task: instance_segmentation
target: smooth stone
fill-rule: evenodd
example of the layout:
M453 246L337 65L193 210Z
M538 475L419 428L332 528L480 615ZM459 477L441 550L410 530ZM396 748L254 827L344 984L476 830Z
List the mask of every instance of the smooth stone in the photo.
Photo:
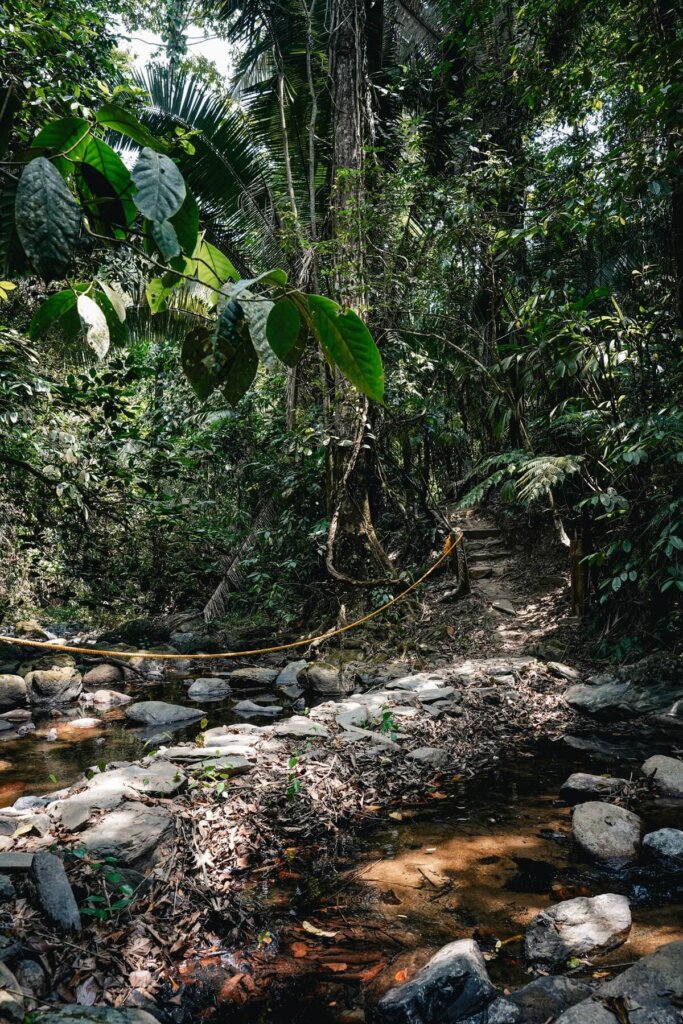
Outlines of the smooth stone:
M234 714L247 715L276 716L280 714L283 710L282 706L275 704L266 704L262 705L250 700L244 700L237 703L233 708Z
M107 664L106 663L96 665L88 670L83 677L83 682L85 686L101 688L107 688L113 685L121 682L124 678L124 672L123 668L117 665Z
M356 702L349 701L338 704L340 711L335 717L336 724L344 730L350 726L364 726L368 721L368 710L366 706Z
M67 832L76 831L88 822L95 810L111 809L121 804L126 797L138 793L153 796L170 797L186 785L186 776L167 761L161 760L145 767L133 764L94 775L80 791L72 792L64 799L50 804L48 810Z
M568 748L572 753L577 752L598 763L611 763L625 760L630 756L630 752L623 746L601 740L596 737L578 737L565 734L561 739L562 745Z
M109 689L99 689L92 694L92 698L95 704L99 704L107 706L111 706L129 703L132 699L130 696L124 693Z
M48 976L41 966L37 961L29 959L23 959L17 964L14 970L15 977L25 995L34 999L40 999L45 995L48 989Z
M607 893L592 898L580 897L562 902L543 911L533 919L526 932L524 945L526 959L535 965L560 966L573 956L585 956L615 948L624 943L631 930L631 914L628 900L624 896Z
M417 748L406 753L406 758L436 767L441 766L446 763L448 757L447 752L440 748L426 746Z
M34 853L12 852L0 852L0 872L29 871L33 863Z
M22 676L11 674L2 674L0 677L0 709L13 709L26 703L27 693L27 684Z
M560 1013L581 1001L591 997L593 986L577 979L563 976L549 976L537 978L509 996L511 1002L522 1011L522 1024L545 1024L548 1020L556 1018Z
M683 1000L683 941L676 941L659 947L655 952L643 958L616 977L600 985L593 994L593 999L584 1001L567 1010L557 1019L556 1024L616 1024L616 1016L600 1000L629 1000L628 1019L630 1024L680 1024L680 1007Z
M86 717L69 720L63 723L65 727L75 729L90 729L103 727L104 723L102 719L91 717Z
M0 877L0 901L8 900L14 898L15 894L15 889L11 879L8 875L2 874Z
M194 680L188 688L188 696L194 699L201 699L207 696L217 696L228 695L231 691L231 685L227 679L219 677L202 677Z
M301 670L306 668L308 664L306 660L291 661L280 671L276 678L275 683L276 687L287 687L296 686L297 682L298 674Z
M31 712L27 709L18 708L2 713L0 716L0 720L11 722L11 723L18 722L27 721L31 719Z
M69 665L61 668L33 671L29 672L25 679L29 703L33 705L41 705L55 703L68 703L78 698L82 690L81 674Z
M683 870L683 831L673 828L663 828L646 835L643 840L643 849L654 859L660 862L663 867L675 871Z
M159 1024L158 1018L142 1009L132 1008L117 1009L107 1006L97 1006L67 1005L59 1008L42 1011L36 1020L36 1024Z
M445 681L442 675L437 673L423 672L410 675L398 677L386 683L386 690L406 690L415 692L432 690L439 687L445 687Z
M678 759L661 755L656 755L646 760L642 766L642 770L645 775L653 780L656 788L664 795L683 798L683 761Z
M170 704L162 701L145 701L133 704L126 708L125 714L130 721L153 726L195 720L202 717L204 712L199 709Z
M339 668L333 665L322 662L320 663L310 663L298 673L297 680L301 686L316 697L329 697L346 696L354 690L354 681L343 674Z
M559 795L566 803L573 804L589 801L602 800L608 800L626 787L629 783L624 779L600 776L583 773L573 773L561 786Z
M261 726L251 723L231 723L231 724L214 727L205 731L203 737L205 745L211 745L216 742L220 743L220 737L228 737L232 734L238 734L243 737L249 735L257 738L261 736L269 734L271 726Z
M131 865L148 858L158 847L163 838L170 833L173 823L171 816L163 808L132 804L123 809L113 811L80 835L78 846L83 845L91 855L99 859L113 857L125 865Z
M640 716L665 713L675 701L683 698L683 671L680 659L673 656L650 655L634 665L620 667L612 672L591 677L587 683L572 686L565 692L565 699L572 708L590 715L612 719L626 719Z
M321 723L315 722L304 716L292 716L290 719L276 724L273 728L273 733L280 736L305 737L324 737L328 736L328 731Z
M491 602L492 606L495 610L499 611L511 616L516 616L517 612L512 602L506 599L497 599Z
M497 994L489 979L483 957L476 943L470 939L461 939L447 945L438 951L421 970L405 983L389 990L376 1006L373 1020L379 1024L445 1024L467 1020L475 1015L474 1020L484 1022L486 1009Z
M267 688L274 684L279 674L277 670L254 666L239 668L231 671L228 677L231 683L236 686L245 685L257 686Z
M24 1020L24 995L16 978L3 962L0 962L0 1020L4 1022L11 1022L11 1024L21 1024Z
M599 802L588 802L576 805L572 818L572 826L575 841L584 852L592 858L614 868L620 868L637 859L639 853L642 827L641 819L632 812L623 808Z
M66 931L81 932L81 922L79 910L61 859L53 854L41 850L35 854L32 866L32 876L36 886L39 901L42 909L52 924Z
M576 669L563 663L556 661L549 661L546 666L552 674L571 682L578 683L581 678L581 673Z
M252 770L254 766L253 762L246 759L245 757L237 755L224 755L217 758L209 758L201 762L196 762L190 766L190 770L196 771L201 770L217 771L234 776L244 774Z

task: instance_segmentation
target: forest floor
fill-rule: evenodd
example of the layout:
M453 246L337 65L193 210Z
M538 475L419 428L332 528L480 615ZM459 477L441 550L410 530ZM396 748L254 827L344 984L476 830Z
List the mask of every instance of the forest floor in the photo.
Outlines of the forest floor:
M413 974L443 940L474 934L487 955L513 941L548 900L601 890L602 881L577 876L570 857L567 811L560 823L551 796L571 766L595 757L596 739L580 740L589 727L564 701L565 688L591 668L578 623L570 621L562 552L550 545L535 550L497 534L495 524L469 519L463 524L474 534L468 544L495 573L479 572L468 597L456 599L448 571L435 578L394 621L373 621L338 648L316 653L339 668L340 692L320 695L306 715L235 721L202 732L191 744L156 734L156 749L131 765L109 761L68 789L8 810L0 859L21 855L11 925L5 917L7 960L21 981L27 959L39 965L45 980L24 990L26 1009L73 1002L147 1009L164 1022L231 1017L232 1013L268 1012L268 1019L357 1021L392 984ZM32 855L59 850L81 915L68 941L27 868ZM631 956L651 952L661 940L683 934L662 911L653 916L639 918ZM543 860L555 869L519 889L517 898L502 891L514 877ZM609 733L638 759L637 726L627 724ZM520 985L525 971L515 945L501 986ZM250 668L279 670L285 661L270 657ZM215 664L215 675L230 677L234 664ZM393 830L388 857L380 835L389 826ZM266 705L276 699L253 694Z

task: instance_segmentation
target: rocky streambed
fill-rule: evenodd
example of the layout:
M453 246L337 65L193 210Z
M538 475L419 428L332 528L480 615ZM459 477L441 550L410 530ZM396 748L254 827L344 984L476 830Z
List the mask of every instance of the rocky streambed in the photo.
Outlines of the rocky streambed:
M572 667L520 657L463 661L416 673L404 664L364 669L311 662L212 667L213 674L194 679L181 664L169 679L163 662L134 665L18 662L0 681L0 693L58 731L65 720L76 731L109 692L101 730L103 757L81 766L77 781L44 795L23 795L0 815L0 862L5 1008L9 1020L35 1010L38 1020L148 1021L179 1021L265 1013L268 1019L407 1022L581 1021L680 1024L681 951L680 932L661 906L679 900L681 761L675 756L677 720L675 672L655 707L625 711L620 689L622 727L591 724L571 707L578 689L614 685L614 679L587 684ZM474 793L490 819L507 813L491 804L497 780L508 779L515 837L464 868L439 852L446 839L458 850L493 828L474 807ZM546 796L550 773L558 806L533 828L526 807L514 797L521 763ZM512 876L538 873L539 837L563 855L539 881L517 883L508 925L501 916L502 890ZM482 866L503 879L487 923L486 902L467 907ZM134 737L136 756L106 757L107 731ZM372 847L384 828L405 830L392 851L377 858ZM420 859L418 875L391 875L412 841ZM428 808L439 807L439 837L430 842L419 823ZM646 957L623 975L614 950ZM561 754L583 769L560 780L557 764ZM176 701L161 700L160 687L175 687ZM30 720L6 718L14 732ZM611 758L621 769L605 771Z

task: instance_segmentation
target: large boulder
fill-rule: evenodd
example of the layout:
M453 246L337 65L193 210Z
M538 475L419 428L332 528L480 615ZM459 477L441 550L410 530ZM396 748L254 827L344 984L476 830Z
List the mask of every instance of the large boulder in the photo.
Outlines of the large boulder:
M25 679L29 703L33 705L43 705L68 703L78 698L82 690L81 674L75 668L68 666L58 668L33 671L28 673Z
M125 865L132 865L149 860L158 849L160 843L171 831L173 823L170 814L160 807L132 803L124 809L113 811L79 835L79 846L84 846L93 857L102 860L108 856Z
M52 924L66 931L81 932L81 920L78 906L60 858L51 853L40 851L35 854L32 865L32 875L36 888L38 900L42 909Z
M683 665L680 659L666 655L653 655L632 666L623 666L611 673L592 676L587 683L569 687L565 694L565 700L574 709L590 715L612 719L628 719L643 715L662 714L676 701L683 697Z
M130 705L125 712L127 718L132 722L152 726L195 720L202 717L205 713L200 709L171 704L161 701L145 701Z
M106 706L111 706L123 704L130 702L132 698L128 695L111 689L99 689L92 694L92 699L95 704Z
M594 775L585 773L574 773L564 782L560 789L560 798L570 805L589 801L609 800L625 788L628 784L625 779Z
M214 698L230 695L231 687L230 683L227 679L219 677L201 677L194 680L188 688L188 695L191 699L200 700L205 697Z
M27 686L25 680L21 676L12 674L2 674L0 677L0 711L11 710L26 704L27 692Z
M325 663L310 663L297 674L298 683L314 697L343 697L354 691L355 685L353 680L347 676L336 666Z
M229 674L229 679L231 684L236 687L254 687L267 688L272 686L275 682L278 676L278 670L255 666L248 666L232 670Z
M642 766L642 770L645 775L653 780L655 786L663 795L683 798L683 761L678 759L661 755L655 755L646 760Z
M497 994L489 979L483 957L476 943L470 939L463 939L451 943L438 951L421 970L405 983L389 990L376 1006L373 1018L377 1024L448 1024L469 1019L484 1022L486 1009Z
M620 807L598 802L587 802L576 806L573 813L572 824L574 839L585 854L609 867L620 868L637 859L639 851L642 827L640 818L632 812Z
M103 663L94 666L87 671L83 678L84 685L100 688L105 688L113 686L121 682L124 678L124 671L122 667L114 664Z
M643 840L643 850L666 869L673 871L683 871L683 831L673 828L662 828L645 836Z
M594 987L579 979L562 976L547 976L537 978L512 994L509 998L510 1002L521 1011L520 1020L525 1024L544 1024L575 1004L590 997Z
M279 673L276 679L276 686L280 687L287 686L287 687L296 686L299 672L306 668L307 664L306 660L299 660L288 663Z
M560 966L573 956L584 956L615 948L625 942L631 928L631 915L628 900L623 896L615 894L604 894L592 898L580 897L562 902L543 911L533 919L526 932L525 939L525 956L532 964L547 967Z
M616 1000L617 1004L628 998L628 1024L680 1024L680 1007L683 1002L683 940L662 946L652 954L642 959L615 978L600 985L595 992L593 999L585 1000L566 1011L557 1019L556 1024L616 1024L617 1018L608 1008L610 1000Z

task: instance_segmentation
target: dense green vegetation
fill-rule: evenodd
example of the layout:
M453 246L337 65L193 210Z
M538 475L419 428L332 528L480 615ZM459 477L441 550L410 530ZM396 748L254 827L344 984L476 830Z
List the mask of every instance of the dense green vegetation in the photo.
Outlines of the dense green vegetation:
M365 605L392 591L403 567L422 563L443 526L443 503L496 500L503 514L551 517L584 576L591 623L617 654L677 635L683 578L683 139L683 25L672 0L403 3L338 0L182 2L118 5L86 0L39 5L13 0L0 11L0 252L0 431L2 602L10 618L45 605L75 619L130 614L131 609L204 606L215 590L212 612L280 625L335 616L339 600ZM142 77L116 47L121 25L160 30L167 48ZM223 40L232 80L186 54L188 24L209 25Z

